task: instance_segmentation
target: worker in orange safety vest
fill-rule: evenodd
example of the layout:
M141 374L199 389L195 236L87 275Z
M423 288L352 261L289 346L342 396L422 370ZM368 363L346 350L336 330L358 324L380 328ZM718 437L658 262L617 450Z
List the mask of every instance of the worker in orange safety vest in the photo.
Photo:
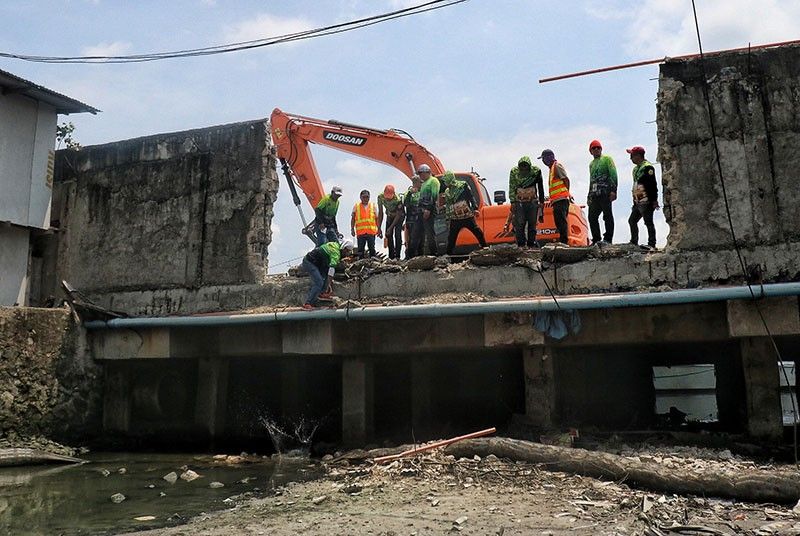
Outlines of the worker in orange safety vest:
M368 247L370 257L376 256L375 243L376 236L381 239L382 234L378 225L375 204L370 201L370 192L367 190L362 190L360 194L360 202L354 206L351 216L351 234L357 238L357 255L364 259L365 247Z
M570 181L566 171L562 164L557 161L553 151L549 149L544 149L538 159L542 160L545 165L549 167L549 199L551 203L555 225L559 235L559 243L568 244L568 227L567 218L569 210L570 200Z

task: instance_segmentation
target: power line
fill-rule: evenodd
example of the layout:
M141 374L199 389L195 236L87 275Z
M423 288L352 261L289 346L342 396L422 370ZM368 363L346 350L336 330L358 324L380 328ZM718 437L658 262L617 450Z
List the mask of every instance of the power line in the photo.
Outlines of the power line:
M45 56L0 52L0 57L38 63L79 64L105 64L138 63L169 59L215 55L258 48L342 33L401 18L450 7L469 0L433 0L410 7L346 22L293 33L253 40L208 47L142 54L110 56Z

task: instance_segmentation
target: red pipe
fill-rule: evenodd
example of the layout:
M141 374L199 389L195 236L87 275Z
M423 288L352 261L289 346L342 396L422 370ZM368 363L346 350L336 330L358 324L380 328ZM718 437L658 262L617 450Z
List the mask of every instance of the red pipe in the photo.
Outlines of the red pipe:
M664 62L668 60L680 60L700 57L702 54L691 54L673 57L666 57L657 59L647 60L607 67L578 72L546 78L540 79L538 83L543 83L588 75L623 69L636 67ZM795 44L800 44L800 40L787 41L760 45L735 48L709 52L702 55L704 56L733 52L748 51Z
M398 454L384 456L373 459L375 463L382 463L388 461L392 461L397 459L448 445L462 440L480 437L492 434L496 432L496 428L491 428L457 437L433 443L417 448L416 447Z

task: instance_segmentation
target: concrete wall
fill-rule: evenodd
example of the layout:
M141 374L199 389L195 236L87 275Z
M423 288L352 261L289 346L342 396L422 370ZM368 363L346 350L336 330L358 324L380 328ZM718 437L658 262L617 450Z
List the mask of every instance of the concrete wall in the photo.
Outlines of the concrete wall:
M45 435L55 439L68 440L78 438L87 439L84 434L99 431L102 397L102 378L100 371L84 348L81 332L73 325L69 311L64 309L0 308L0 437L12 435Z
M797 83L797 74L800 70L800 47L796 45L744 53L732 53L707 57L705 67L717 138L733 223L738 240L747 245L760 245L796 241L800 238L800 191L796 186L800 164L800 88ZM663 172L664 212L670 227L668 246L683 249L712 249L730 247L732 243L715 156L706 102L703 92L703 71L700 59L667 61L661 68L658 105L659 158Z
M6 226L0 226L0 306L17 304L24 305L26 296L29 242L30 231L25 228Z
M270 224L277 186L267 120L259 120L197 130L153 136L83 148L79 151L61 151L57 154L54 220L60 227L57 279L67 279L75 287L99 299L123 290L199 288L208 285L234 285L261 282L265 272L267 248L271 240Z
M18 225L45 228L49 227L49 213L52 183L52 175L48 173L49 165L55 141L57 116L54 108L50 106L25 97L12 95L0 95L0 193L0 221L7 221Z

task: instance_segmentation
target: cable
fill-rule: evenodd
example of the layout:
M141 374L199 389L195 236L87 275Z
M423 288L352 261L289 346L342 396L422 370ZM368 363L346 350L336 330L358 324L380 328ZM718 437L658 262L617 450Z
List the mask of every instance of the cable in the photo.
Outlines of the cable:
M703 85L703 95L706 102L709 118L709 123L716 160L716 165L720 181L726 213L734 247L748 288L759 317L774 350L785 380L789 384L788 375L783 365L783 358L764 316L753 289L736 236L730 208L724 176L722 168L711 101L709 94L708 82L704 55L703 51L695 0L692 0L692 7L695 26L699 50L699 55ZM794 458L795 464L798 465L798 438L797 434L798 418L798 413L794 396L790 396L793 414L793 436ZM761 294L763 298L763 287Z
M0 52L0 57L40 63L99 64L138 63L168 59L214 55L245 50L342 33L396 19L445 8L468 1L469 0L433 0L410 7L350 21L303 31L255 40L199 48L144 54L109 56L42 56Z

